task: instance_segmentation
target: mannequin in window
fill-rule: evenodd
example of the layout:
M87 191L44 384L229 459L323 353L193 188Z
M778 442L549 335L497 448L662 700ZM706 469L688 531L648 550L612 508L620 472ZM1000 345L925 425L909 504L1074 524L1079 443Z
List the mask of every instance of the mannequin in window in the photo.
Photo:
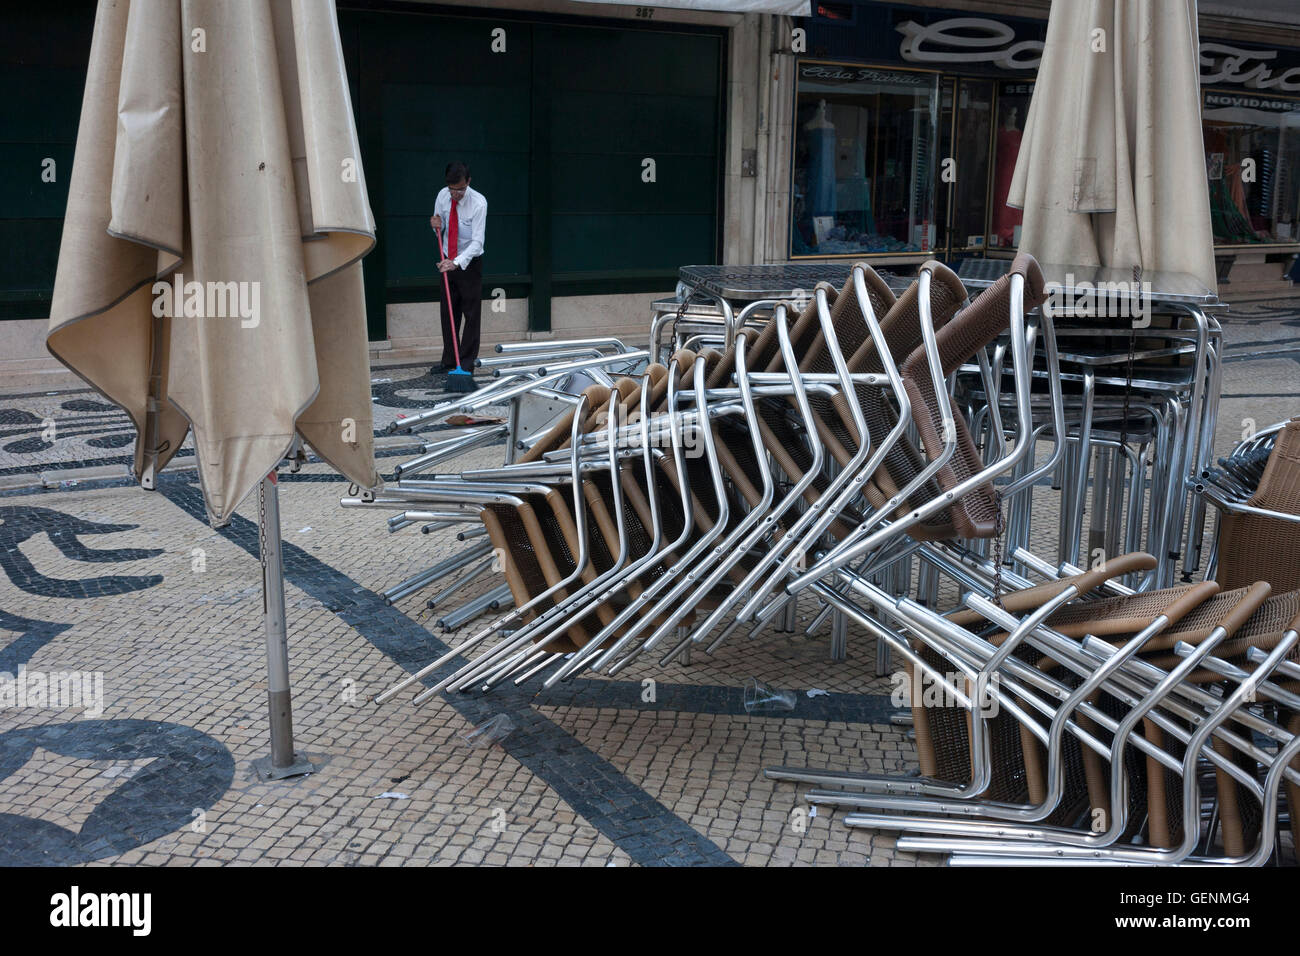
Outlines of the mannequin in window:
M1016 226L1022 223L1023 211L1008 206L1006 202L1022 139L1022 132L1018 127L1019 108L1012 107L1006 111L1002 125L997 134L993 205L992 232L998 238L999 246L1009 246L1013 244Z
M825 99L819 101L813 117L803 127L808 147L807 186L807 210L809 217L834 216L836 212L836 194L835 161L836 135L835 127L829 118Z

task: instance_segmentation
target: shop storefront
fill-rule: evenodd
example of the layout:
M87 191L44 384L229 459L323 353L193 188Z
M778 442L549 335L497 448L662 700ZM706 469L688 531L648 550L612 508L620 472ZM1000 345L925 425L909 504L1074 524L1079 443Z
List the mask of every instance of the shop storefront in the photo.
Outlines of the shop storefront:
M791 256L920 252L933 248L936 218L933 161L938 152L938 74L920 71L887 71L819 61L804 61L799 64L796 109Z
M1010 256L1019 244L1020 213L1006 204L1046 30L1045 20L899 5L818 3L816 16L797 22L806 32L806 48L796 52L791 143L789 258L862 257L902 263L933 257ZM1202 31L1201 52L1205 149L1216 249L1224 278L1235 265L1287 264L1300 247L1300 51L1218 40Z
M1300 239L1296 223L1300 212L1300 97L1263 96L1225 90L1205 91L1203 123L1215 245L1224 250L1295 244Z
M1019 214L1005 204L1045 31L1045 22L1025 19L998 19L901 6L821 4L820 16L807 19L807 54L796 60L789 257L867 257L899 262L1013 251L1019 240Z
M1300 252L1300 51L1210 41L1201 39L1202 84L1204 89L1203 124L1214 236L1220 252L1254 255Z

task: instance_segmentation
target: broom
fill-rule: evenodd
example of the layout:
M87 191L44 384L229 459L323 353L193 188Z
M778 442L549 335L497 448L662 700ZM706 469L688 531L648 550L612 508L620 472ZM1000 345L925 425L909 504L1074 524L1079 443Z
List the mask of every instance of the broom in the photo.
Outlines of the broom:
M448 373L448 389L452 392L470 392L475 391L472 373L461 368L458 343L458 332L456 318L452 309L448 275L444 270L442 274L447 307L449 312L449 321L454 355L456 359L456 368ZM440 257L443 249L442 243L441 230L435 227Z

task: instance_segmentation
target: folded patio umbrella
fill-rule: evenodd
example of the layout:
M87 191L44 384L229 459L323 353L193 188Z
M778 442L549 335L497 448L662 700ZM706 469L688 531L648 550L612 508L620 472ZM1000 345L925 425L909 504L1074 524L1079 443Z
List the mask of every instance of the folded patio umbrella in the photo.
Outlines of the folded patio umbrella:
M270 761L259 768L267 778L310 771L293 749L275 470L299 435L341 474L362 487L376 487L367 339L360 259L374 244L375 223L368 202L334 6L325 0L99 0L46 345L59 360L128 412L137 429L135 475L148 488L193 428L203 496L213 525L227 524L239 503L261 482L260 530L272 743Z
M312 0L133 0L129 3L100 1L96 22L46 345L59 360L128 412L138 430L134 473L146 482L174 456L192 426L205 501L213 523L226 524L237 504L282 460L296 433L343 475L364 488L376 485L361 258L374 244L374 220L368 202L333 4Z
M1212 292L1217 288L1201 121L1196 0L1072 0L1052 4L1045 45L1007 203L1024 211L1020 247L1045 262L1191 273Z

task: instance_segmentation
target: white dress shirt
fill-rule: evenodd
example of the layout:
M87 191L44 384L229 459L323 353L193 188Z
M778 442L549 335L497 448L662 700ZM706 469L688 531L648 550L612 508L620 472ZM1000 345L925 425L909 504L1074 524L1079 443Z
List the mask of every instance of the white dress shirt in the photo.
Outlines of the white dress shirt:
M484 195L467 186L466 191L457 204L458 221L457 246L454 256L455 263L461 269L467 268L473 258L481 256L484 251L486 221L488 205ZM450 255L447 246L450 225L451 197L449 188L445 187L436 196L434 214L442 219L442 255Z

